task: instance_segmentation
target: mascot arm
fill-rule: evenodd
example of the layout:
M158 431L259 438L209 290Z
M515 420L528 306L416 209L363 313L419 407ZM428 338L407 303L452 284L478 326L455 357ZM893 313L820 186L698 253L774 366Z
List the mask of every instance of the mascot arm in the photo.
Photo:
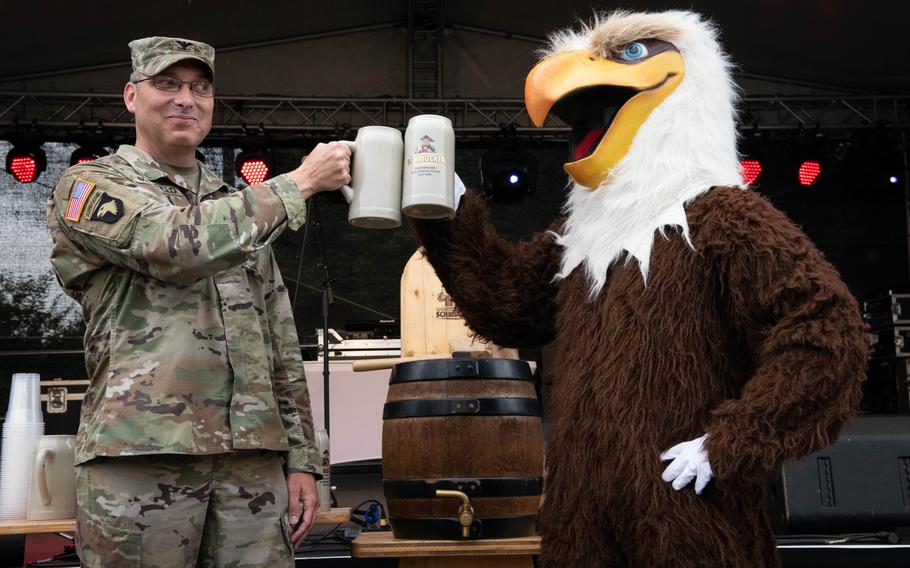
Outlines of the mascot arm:
M706 447L714 475L720 482L761 483L788 458L796 458L821 449L835 440L843 424L854 414L859 402L867 355L865 329L855 300L832 266L796 226L764 198L750 191L722 190L715 214L717 235L706 239L706 248L718 266L722 292L733 330L750 354L753 372L740 389L738 398L725 401L712 411L707 426Z
M508 347L532 347L542 345L552 340L555 333L555 297L558 285L552 281L559 267L560 256L554 237L547 232L538 233L528 241L512 244L500 239L487 219L487 211L481 197L469 193L464 196L454 221L411 220L419 239L427 252L427 258L473 331L501 346Z

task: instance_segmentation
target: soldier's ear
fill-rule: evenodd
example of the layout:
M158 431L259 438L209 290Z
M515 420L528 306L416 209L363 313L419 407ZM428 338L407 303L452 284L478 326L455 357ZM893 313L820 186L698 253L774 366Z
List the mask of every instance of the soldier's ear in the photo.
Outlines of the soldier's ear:
M135 100L137 92L136 84L130 81L125 84L123 95L124 100L127 110L131 113L135 113Z

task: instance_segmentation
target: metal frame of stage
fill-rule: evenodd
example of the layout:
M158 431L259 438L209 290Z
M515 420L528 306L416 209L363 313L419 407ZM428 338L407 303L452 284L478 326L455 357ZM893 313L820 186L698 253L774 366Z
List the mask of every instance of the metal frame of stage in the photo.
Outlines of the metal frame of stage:
M224 95L216 97L212 131L206 143L220 145L236 145L241 138L266 133L274 143L303 137L315 139L337 137L365 125L383 125L404 129L411 117L421 114L439 114L450 118L460 139L483 139L505 131L536 140L563 141L570 127L550 115L541 129L532 125L522 99L400 98L322 98ZM45 141L79 141L80 137L101 135L115 142L131 135L134 128L131 115L126 111L120 93L0 91L0 138L8 138L18 132L36 131ZM858 130L883 127L891 129L910 128L910 95L883 96L845 95L841 96L765 96L745 97L740 104L741 129L754 131L775 130Z

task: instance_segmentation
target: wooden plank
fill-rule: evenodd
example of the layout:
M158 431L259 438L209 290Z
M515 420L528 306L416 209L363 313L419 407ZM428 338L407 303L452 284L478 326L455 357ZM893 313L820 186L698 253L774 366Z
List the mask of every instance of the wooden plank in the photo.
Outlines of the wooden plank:
M351 508L333 508L327 511L317 513L314 523L317 524L342 524L347 522L350 520Z
M398 564L399 568L533 568L533 561L531 555L514 556L459 556L415 557L401 558Z
M72 380L52 379L47 380L43 380L39 383L41 387L66 386L83 386L87 387L90 385L90 381L88 379L80 380Z
M422 250L418 249L410 258L403 271L400 284L400 325L401 357L423 356L427 353L425 340L426 334L426 321L424 315L425 294L423 282L423 265L426 261L422 257Z
M57 532L74 532L75 528L75 519L66 519L64 520L36 521L0 521L0 536L8 535L25 534L54 533Z
M485 346L471 337L471 333L432 267L423 255L423 251L420 249L413 254L403 270L400 287L401 357L421 357L427 355L444 355L452 352L454 343L459 351L483 350Z
M75 532L75 519L63 519L65 520L41 521L27 521L23 520L13 521L0 521L0 536L22 534L34 534L64 532ZM351 508L333 508L328 511L317 513L315 524L326 525L342 524L350 520Z
M540 554L540 536L534 536L508 539L491 539L456 541L395 539L390 531L361 533L352 543L352 556L357 557L419 557L442 556L502 556Z

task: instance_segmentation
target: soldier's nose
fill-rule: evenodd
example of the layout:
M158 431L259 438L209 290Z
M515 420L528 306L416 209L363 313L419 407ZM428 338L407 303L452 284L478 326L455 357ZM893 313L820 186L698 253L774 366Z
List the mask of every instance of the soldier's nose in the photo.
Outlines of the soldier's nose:
M182 84L179 90L175 94L175 103L184 107L190 107L194 106L195 102L194 98L190 89L190 84Z

